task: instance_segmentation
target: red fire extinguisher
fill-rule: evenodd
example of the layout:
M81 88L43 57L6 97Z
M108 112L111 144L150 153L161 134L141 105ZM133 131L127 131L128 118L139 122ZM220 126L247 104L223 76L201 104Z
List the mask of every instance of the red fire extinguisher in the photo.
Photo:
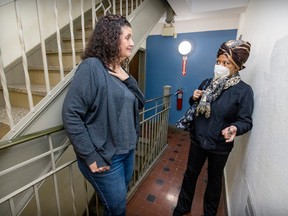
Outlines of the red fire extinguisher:
M183 96L183 90L182 89L178 89L177 92L177 110L182 110Z

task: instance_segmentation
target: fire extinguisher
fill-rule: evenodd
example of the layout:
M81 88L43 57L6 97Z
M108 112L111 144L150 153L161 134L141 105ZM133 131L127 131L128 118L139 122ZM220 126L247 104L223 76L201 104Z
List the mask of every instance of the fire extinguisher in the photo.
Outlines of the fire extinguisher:
M182 89L178 89L177 92L177 110L182 110L183 96L183 90Z

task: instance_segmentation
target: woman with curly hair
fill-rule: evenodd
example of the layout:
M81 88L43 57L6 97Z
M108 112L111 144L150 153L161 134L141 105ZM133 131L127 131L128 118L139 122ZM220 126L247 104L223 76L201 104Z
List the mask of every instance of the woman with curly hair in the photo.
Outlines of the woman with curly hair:
M82 56L82 61L76 71L64 101L62 112L63 123L76 153L78 165L81 172L94 188L104 207L104 213L106 216L111 215L125 215L127 189L133 173L134 165L134 152L138 141L139 127L139 109L143 108L144 104L144 97L137 84L136 80L125 70L134 45L132 38L132 31L130 23L123 16L115 15L106 15L100 19L97 23L86 48Z

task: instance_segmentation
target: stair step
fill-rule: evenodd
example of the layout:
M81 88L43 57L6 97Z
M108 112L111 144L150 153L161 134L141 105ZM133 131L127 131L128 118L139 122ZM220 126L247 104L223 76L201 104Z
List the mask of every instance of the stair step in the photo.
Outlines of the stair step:
M34 66L28 68L29 72L30 80L32 84L41 85L45 85L45 80L44 67L42 66L38 66L34 67ZM61 80L60 67L58 66L53 66L55 67L49 66L48 67L48 73L50 86L54 86L58 84ZM66 67L62 69L64 70L64 76L68 74L74 68L70 67Z
M92 24L93 23L88 23L90 24L86 24L84 27L85 29L85 33L87 31L88 32L92 32L93 31ZM77 33L82 32L82 27L80 26L75 29L79 32Z
M46 87L43 85L39 85L31 84L30 89L31 87L31 91L33 95L44 96L42 97L46 96ZM24 93L27 94L27 92L26 85L8 85L8 88L9 92L12 91L20 93Z
M74 37L74 41L77 42L82 42L82 35L80 36ZM65 38L63 38L62 41L65 42L70 42L71 44L71 38L69 37ZM90 37L85 33L85 41L89 40Z
M63 66L66 67L73 67L72 49L63 49L62 52L62 58ZM51 50L46 52L47 56L47 61L48 65L53 66L59 66L59 62L58 51L56 50ZM79 63L81 60L81 54L83 53L83 49L75 49L76 61L76 63Z
M29 109L30 105L29 104L28 96L27 92L26 85L9 85L8 87L9 95L9 99L12 107L22 107L28 109ZM31 84L31 88L33 104L34 106L38 104L46 95L46 87L43 85L39 85ZM53 87L55 86L51 86L51 90Z
M62 54L64 55L68 55L72 54L72 49L62 49ZM46 54L57 54L58 56L58 50L50 50L46 51ZM75 49L75 53L77 54L79 53L80 55L83 51L83 49L79 48L81 49Z
M48 66L48 71L51 72L59 72L60 70L60 66ZM31 66L28 68L30 72L30 70L44 70L44 67L42 66ZM63 67L63 70L67 72L68 71L70 71L74 68L70 67Z
M79 37L78 36L74 38L74 41L75 47L77 50L82 49L83 49L83 44L82 37L83 36ZM72 45L71 47L71 38L63 38L62 40L63 44L62 48L67 49L71 49ZM86 46L89 40L90 34L88 36L85 32L85 42Z
M6 124L0 122L0 129L1 127L0 134L0 141L10 130L10 126Z
M4 106L0 106L0 129L1 127L0 134L0 139L2 139L10 130L9 121L6 109ZM12 115L13 121L15 125L24 117L26 116L29 111L30 110L25 108L19 107L12 107Z
M93 31L92 27L87 28L86 26L85 28L85 35L89 37L91 36ZM82 37L82 28L81 27L77 27L76 30L75 35L73 36L78 37Z
M15 124L19 122L24 116L26 116L29 111L30 110L22 107L12 107L12 115L14 123ZM0 106L0 121L1 123L9 126L9 121L6 109L4 106ZM2 128L1 129L2 131Z

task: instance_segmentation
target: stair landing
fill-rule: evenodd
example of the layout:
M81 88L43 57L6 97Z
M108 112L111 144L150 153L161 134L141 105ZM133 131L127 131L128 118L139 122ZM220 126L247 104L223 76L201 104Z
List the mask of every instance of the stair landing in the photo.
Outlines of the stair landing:
M10 131L9 121L6 109L4 106L0 106L0 139L2 139L5 135L6 134ZM13 117L14 125L18 123L29 111L29 109L18 107L12 107L12 115Z

